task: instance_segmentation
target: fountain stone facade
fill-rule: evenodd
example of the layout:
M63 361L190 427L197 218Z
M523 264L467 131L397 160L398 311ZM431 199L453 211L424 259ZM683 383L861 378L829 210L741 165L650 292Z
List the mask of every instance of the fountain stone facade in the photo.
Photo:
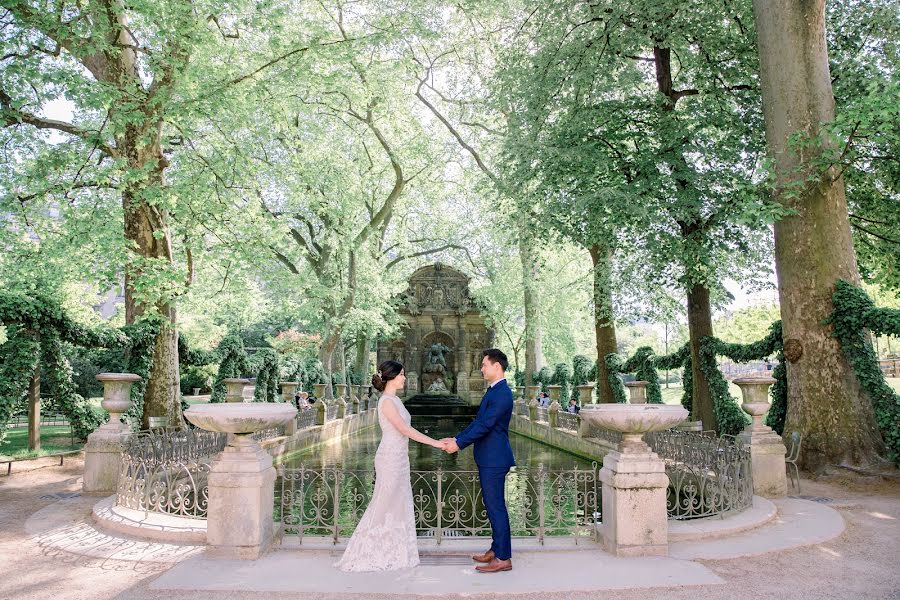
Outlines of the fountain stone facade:
M490 347L494 344L494 331L487 326L485 319L476 307L469 291L469 277L457 270L439 263L419 268L412 276L399 312L405 321L402 337L380 343L377 350L377 362L392 359L402 362L406 366L407 382L403 398L408 399L418 395L438 401L443 395L448 403L458 402L457 397L467 404L478 404L484 392L484 383L480 370L483 349Z

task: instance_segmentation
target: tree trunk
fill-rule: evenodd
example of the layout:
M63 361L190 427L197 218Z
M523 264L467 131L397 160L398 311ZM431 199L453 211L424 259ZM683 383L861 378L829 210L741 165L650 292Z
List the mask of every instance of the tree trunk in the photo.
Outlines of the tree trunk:
M28 449L32 451L39 451L41 447L40 430L41 411L40 410L40 361L36 365L30 382L28 392Z
M326 399L330 400L334 398L333 393L332 379L333 368L334 352L340 340L340 330L332 330L326 334L319 348L319 357L326 375L326 391L325 395Z
M523 295L525 318L525 385L533 385L533 374L542 368L542 330L540 322L540 313L541 303L538 279L539 275L538 253L533 240L528 238L523 230L520 230L519 241L519 253L522 269L524 297Z
M362 380L363 385L367 384L367 379L370 373L369 360L369 338L366 336L361 336L357 339L356 348L356 358L354 370Z
M589 248L593 266L594 322L597 358L597 400L601 403L615 403L615 397L609 381L609 371L606 366L605 359L606 355L617 352L617 342L613 314L611 282L611 253L608 248L595 244Z
M126 241L139 257L126 266L125 291L126 323L131 324L148 311L135 289L134 282L141 274L144 262L151 261L171 266L173 262L171 240L167 212L158 206L146 201L145 196L151 192L158 192L163 186L163 171L165 163L159 144L158 126L155 142L146 147L139 132L130 132L123 137L120 147L126 148L132 172L151 171L151 176L140 185L123 191L124 231ZM149 428L149 416L166 416L170 427L181 427L183 423L181 408L178 345L175 307L166 302L158 302L155 308L162 318L153 353L153 361L145 391L142 427Z
M775 223L775 254L787 368L787 411L785 432L799 431L803 436L803 453L799 460L804 467L817 472L828 464L868 465L877 462L884 446L877 428L870 399L866 397L829 326L822 324L833 310L832 295L837 279L860 282L848 217L844 186L835 167L826 170L816 161L827 142L819 127L834 118L834 104L824 27L825 0L754 0L753 9L758 32L763 106L768 147L776 169L779 201L797 212ZM796 133L810 137L820 144L805 145L801 154L788 141Z
M712 398L707 381L700 367L700 339L713 335L709 290L704 285L693 285L687 292L687 311L689 334L689 339L692 362L692 402L691 415L693 419L703 421L703 430L711 430L718 431L718 424L715 417Z

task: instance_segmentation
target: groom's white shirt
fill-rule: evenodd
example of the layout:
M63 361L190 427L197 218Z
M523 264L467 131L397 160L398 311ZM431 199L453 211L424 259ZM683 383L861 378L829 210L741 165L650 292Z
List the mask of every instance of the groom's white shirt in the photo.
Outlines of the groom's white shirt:
M506 378L501 378L493 383L489 384L488 389L490 389L502 381L506 381Z

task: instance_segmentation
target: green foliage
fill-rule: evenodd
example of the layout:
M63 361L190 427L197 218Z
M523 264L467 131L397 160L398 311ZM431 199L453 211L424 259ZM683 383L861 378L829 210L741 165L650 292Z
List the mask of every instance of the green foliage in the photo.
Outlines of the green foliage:
M182 395L188 395L193 393L193 389L197 388L202 393L211 390L214 374L208 367L203 366L184 365L181 369L180 387Z
M249 372L247 355L241 337L236 334L229 334L219 344L216 351L220 358L219 369L213 387L210 402L212 403L224 401L226 390L224 379L239 377L245 373Z
M274 349L264 349L259 352L261 361L260 367L257 375L254 394L256 402L277 402L279 394L279 360L278 355Z
M560 399L564 406L567 404L568 399L571 395L571 384L572 374L571 369L567 363L558 363L555 366L551 380L551 384L561 386L560 393Z
M86 402L85 398L76 392L71 367L63 352L62 343L57 332L52 330L44 330L41 334L41 348L40 359L47 377L47 383L53 395L57 409L69 418L76 437L84 439L108 417L102 411L97 411Z
M6 423L26 397L29 384L39 356L40 347L34 335L30 334L19 325L10 324L7 328L7 341L0 346L0 445L6 435Z
M535 385L542 385L546 391L546 386L551 384L554 376L554 371L548 366L544 366L537 372L533 373L533 380Z
M571 398L578 398L578 393L577 386L584 385L591 381L591 374L595 362L583 355L574 355L572 363L572 387Z
M880 335L900 336L900 309L877 308L863 290L845 281L838 281L833 295L834 311L829 321L834 327L833 335L837 338L861 385L872 402L876 420L890 454L891 461L900 462L900 397L886 382L877 362L877 358L867 337L867 331Z

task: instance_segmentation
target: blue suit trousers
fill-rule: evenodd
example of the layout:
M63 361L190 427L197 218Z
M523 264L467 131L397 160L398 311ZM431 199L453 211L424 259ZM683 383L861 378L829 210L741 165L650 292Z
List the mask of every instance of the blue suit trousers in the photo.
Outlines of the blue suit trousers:
M507 560L511 558L511 531L508 512L505 500L505 479L511 467L479 467L479 474L482 491L482 495L487 514L492 530L492 542L491 549L499 560Z

